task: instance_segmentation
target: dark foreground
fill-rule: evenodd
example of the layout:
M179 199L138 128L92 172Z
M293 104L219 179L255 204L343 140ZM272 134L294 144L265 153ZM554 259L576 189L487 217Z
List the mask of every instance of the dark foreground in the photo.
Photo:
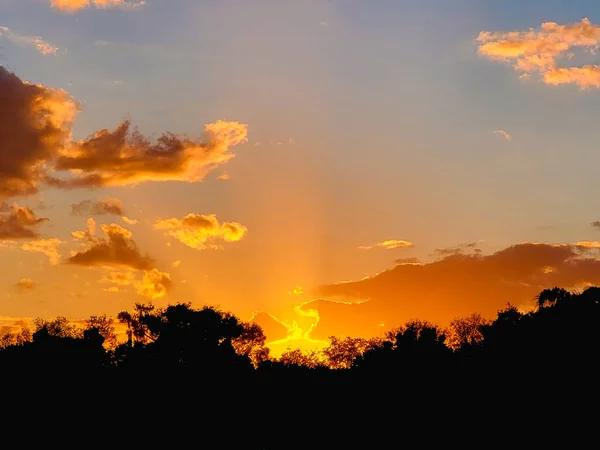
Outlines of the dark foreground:
M129 342L106 350L107 339L111 339L109 322L96 317L85 331L77 331L63 320L37 323L34 332L6 339L0 358L3 443L8 449L17 446L106 447L240 449L310 449L438 447L494 448L507 447L598 447L598 404L600 332L600 289L592 288L575 295L559 289L542 292L537 310L526 315L509 306L491 323L472 318L455 325L453 349L446 344L448 334L425 322L413 322L358 352L350 340L338 341L323 365L269 359L260 329L209 307L197 311L186 305L175 305L160 311L138 304L135 313L118 317L129 326Z

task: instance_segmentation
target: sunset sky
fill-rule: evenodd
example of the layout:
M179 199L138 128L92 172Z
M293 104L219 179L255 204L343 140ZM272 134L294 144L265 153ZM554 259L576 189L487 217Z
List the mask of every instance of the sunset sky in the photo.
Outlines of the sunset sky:
M153 301L157 306L190 301L196 306L217 305L247 321L254 317L275 346L318 345L330 335L372 336L417 317L446 325L452 318L478 312L491 317L509 301L526 310L539 290L557 285L571 289L600 282L600 185L598 152L600 101L600 3L591 1L365 0L176 0L0 0L0 127L0 284L0 329L7 330L30 318L66 316L74 320L131 309L135 302Z

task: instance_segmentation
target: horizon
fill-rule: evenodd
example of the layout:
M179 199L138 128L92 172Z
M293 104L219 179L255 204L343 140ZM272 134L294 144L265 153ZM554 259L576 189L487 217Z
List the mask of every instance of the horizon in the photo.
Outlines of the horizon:
M523 312L533 309L537 293L557 285L573 291L600 284L600 202L591 194L600 184L594 171L600 160L593 149L598 137L591 122L600 92L600 6L590 1L480 3L471 0L407 2L279 2L260 0L247 4L183 0L171 7L162 1L25 0L0 4L0 283L6 288L0 307L0 334L18 330L36 318L66 317L76 322L104 313L111 317L148 301L160 308L179 303L214 306L261 325L275 355L289 348L321 349L329 344L329 336L371 338L418 318L446 327L453 319L477 313L490 320L510 301Z

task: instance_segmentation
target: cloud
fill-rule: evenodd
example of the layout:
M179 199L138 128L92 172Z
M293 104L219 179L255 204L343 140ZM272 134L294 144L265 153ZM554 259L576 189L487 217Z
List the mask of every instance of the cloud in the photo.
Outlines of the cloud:
M575 244L575 245L582 248L587 249L600 249L600 242L596 241L580 241Z
M399 240L393 239L395 240L389 240L383 241L373 245L360 246L359 248L367 250L375 247L379 247L384 248L388 250L402 248L408 248L413 246L413 243L403 240Z
M107 199L94 202L90 200L85 200L77 204L72 204L72 214L80 216L85 215L99 216L100 215L113 215L124 216L124 209L123 202L117 198L107 198Z
M55 55L58 49L58 48L52 45L40 37L20 34L4 26L0 26L0 37L4 37L10 41L17 44L34 47L37 51L43 55Z
M217 177L217 179L222 180L229 180L230 178L229 174L227 172L223 172L222 174Z
M40 224L50 219L47 218L38 218L34 212L27 206L19 206L16 202L9 208L5 202L0 207L0 240L4 240L30 238L36 238L39 234L35 228Z
M0 162L0 198L37 194L41 185L65 189L87 188L105 186L124 186L153 181L178 181L192 183L201 181L210 172L234 157L229 148L247 142L247 126L237 122L220 121L206 125L203 139L193 140L166 132L153 143L134 129L129 121L122 122L114 131L102 130L83 140L72 142L72 129L80 106L67 92L25 82L4 68L0 67Z
M63 243L60 239L56 238L49 239L42 239L25 243L21 247L24 251L42 253L48 257L51 264L54 265L60 264L61 256L58 250L59 246Z
M510 134L504 130L500 129L496 130L493 133L500 137L504 138L506 140L510 141L512 138Z
M395 264L399 265L408 264L421 264L418 258L414 257L410 257L412 258L402 258L395 260Z
M569 288L600 284L600 261L597 245L573 244L520 243L488 255L476 254L452 254L440 260L420 265L406 264L397 266L373 277L358 281L327 285L320 288L319 294L326 298L305 304L302 308L318 311L319 320L310 336L323 339L330 335L345 336L374 336L380 333L379 323L383 320L388 328L398 326L413 318L427 319L446 326L453 318L478 312L487 317L492 317L509 302L525 309L532 306L534 298L542 289L557 286Z
M67 179L48 176L45 181L52 186L62 188L72 188L133 185L151 181L179 181L192 183L200 181L212 170L235 156L228 149L246 141L247 126L236 122L218 121L205 127L206 140L201 142L166 133L158 138L157 143L153 143L131 128L130 122L126 121L117 127L114 131L104 130L98 132L88 139L73 143L67 152L62 152L54 161L54 170L71 172L71 177Z
M134 240L130 231L116 224L105 225L101 223L101 228L107 238L98 238L95 234L95 223L92 219L88 219L88 230L84 231L74 232L73 236L77 239L85 241L89 244L87 249L76 253L68 259L68 263L77 265L88 266L97 266L111 268L129 268L139 270L153 270L154 260L146 255L142 255Z
M591 226L595 228L600 230L600 221L595 221L591 223Z
M30 290L34 289L37 285L32 279L28 278L23 278L17 282L14 286L21 290Z
M247 228L240 224L235 222L227 222L219 223L215 214L204 215L196 214L189 214L182 219L171 218L157 221L154 225L154 229L165 231L165 234L175 238L190 248L203 250L209 248L213 249L220 247L213 243L218 240L222 240L226 242L233 242L241 240L247 231Z
M293 290L289 292L289 295L303 295L304 293L304 288L301 286L296 286Z
M45 176L45 164L67 145L71 137L71 128L78 109L77 103L63 90L53 90L40 85L34 85L23 81L0 66L0 143L0 197L20 196L38 193L38 185Z
M253 315L250 322L258 324L263 330L268 342L273 342L287 339L291 335L292 326L289 325L272 315L264 312L258 312Z
M174 268L176 268L180 266L181 265L181 261L179 260L175 260L177 261L172 262L171 266Z
M591 87L600 87L600 65L566 66L559 66L560 61L572 59L577 49L594 54L600 44L600 26L594 25L585 17L578 23L560 25L554 22L544 22L538 30L530 29L526 31L496 32L483 31L477 36L478 50L480 54L491 59L511 63L516 71L520 72L522 78L528 78L533 72L538 72L542 81L549 85L574 84L583 89Z
M159 271L154 265L154 260L147 255L142 255L134 240L130 231L116 224L100 225L107 238L98 238L96 234L96 223L93 218L88 218L86 230L73 232L74 238L84 243L88 247L83 250L75 253L67 261L72 264L90 267L99 267L107 271L99 282L114 284L112 288L107 289L112 292L120 292L119 287L131 286L135 287L137 293L151 300L162 298L172 286L171 278L169 273ZM138 279L137 274L141 274L142 278Z
M105 9L112 8L126 10L131 10L136 9L145 5L145 1L138 1L136 2L124 0L50 0L50 5L52 7L65 12L75 12L88 7L93 6L100 9Z
M172 285L171 277L169 273L161 272L157 269L153 269L145 272L144 273L142 280L135 285L138 293L143 296L152 300L154 300L164 297Z
M125 216L123 216L122 219L125 223L130 225L134 225L138 224L138 220L129 218Z
M107 274L99 280L102 283L107 283L115 285L104 290L111 292L121 292L121 287L133 286L138 294L152 300L156 300L164 297L172 286L171 277L169 273L162 272L155 268L149 270L145 270L141 272L132 269L109 270ZM138 280L137 276L140 272L142 274L142 278Z
M453 255L461 255L467 252L472 252L477 254L483 251L478 247L483 241L474 242L462 244L452 247L437 249L435 249L433 255L440 257L445 257Z

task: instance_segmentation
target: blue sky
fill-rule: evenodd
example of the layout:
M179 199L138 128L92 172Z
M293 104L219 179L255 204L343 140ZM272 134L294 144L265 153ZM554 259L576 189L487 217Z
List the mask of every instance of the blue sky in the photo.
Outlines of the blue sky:
M140 226L135 242L161 259L190 259L180 270L184 280L205 274L215 285L193 288L247 314L257 308L282 308L290 303L285 289L359 278L390 268L398 257L414 256L427 261L434 249L481 240L487 252L525 241L570 242L595 239L597 232L588 224L599 217L597 144L600 134L594 122L600 111L597 88L583 90L572 84L552 86L533 78L522 81L511 65L481 57L475 39L480 32L526 31L548 20L567 25L588 17L592 23L600 22L600 5L590 1L332 1L237 1L147 0L146 5L133 11L89 8L67 15L42 0L0 1L0 24L22 35L37 35L58 48L55 55L41 55L33 47L14 43L0 36L5 64L22 79L67 91L84 106L72 131L78 140L129 117L145 135L156 136L165 130L198 137L206 124L222 118L248 124L248 143L238 148L233 160L200 183L149 183L133 188L114 187L96 191L44 191L44 201L54 205L53 230L65 240L83 221L57 212L83 199L116 196L141 217L181 217L189 213L211 214L243 223L249 230L247 238L221 252L194 252L156 244L156 234ZM388 239L405 239L416 244L411 250L362 252L356 247ZM239 285L229 281L231 267L243 277ZM493 133L501 128L512 136L510 142ZM224 169L232 177L225 182L216 178ZM43 269L37 276L50 277ZM85 308L72 309L82 315Z

